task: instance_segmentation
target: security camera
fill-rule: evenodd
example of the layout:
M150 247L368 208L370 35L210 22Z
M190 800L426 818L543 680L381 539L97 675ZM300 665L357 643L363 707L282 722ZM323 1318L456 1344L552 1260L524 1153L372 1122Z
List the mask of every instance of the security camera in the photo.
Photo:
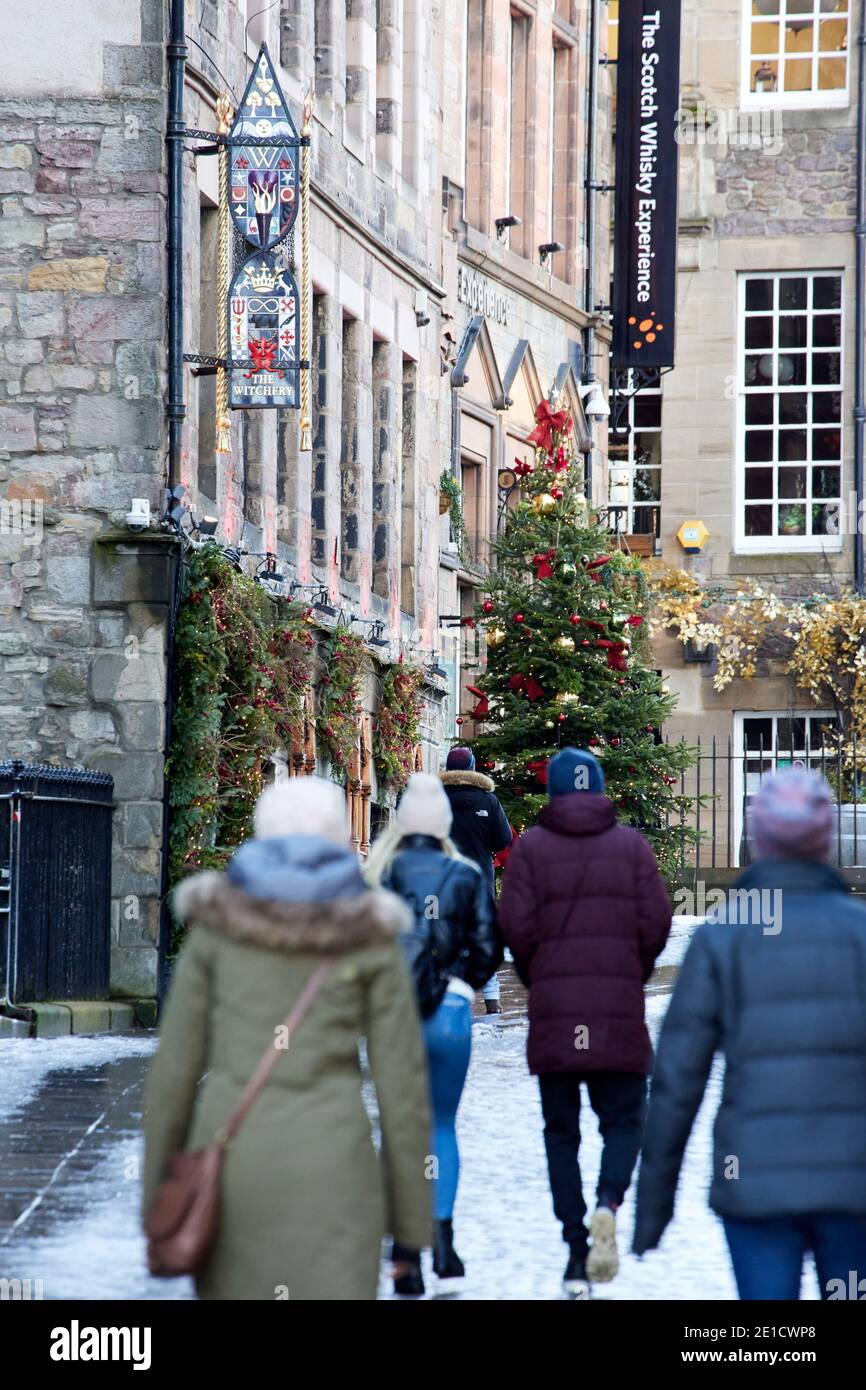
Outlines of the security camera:
M610 408L605 398L604 391L599 381L584 383L580 388L580 394L587 418L591 420L602 420L610 417Z
M131 502L131 510L126 514L125 521L128 529L137 533L143 532L150 528L151 516L151 511L149 499L133 498Z

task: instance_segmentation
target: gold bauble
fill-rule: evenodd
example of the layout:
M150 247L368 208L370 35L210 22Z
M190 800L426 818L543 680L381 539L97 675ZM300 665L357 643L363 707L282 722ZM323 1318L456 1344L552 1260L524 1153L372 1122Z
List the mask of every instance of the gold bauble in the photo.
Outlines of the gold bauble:
M536 496L532 499L532 508L538 514L546 514L552 511L556 505L555 499L549 493L543 493Z
M502 628L494 627L487 630L486 637L487 645L492 648L498 648L506 639L507 634Z
M575 642L570 636L561 636L553 641L553 647L562 652L573 652L575 649Z
M560 692L555 697L555 702L559 705L580 704L580 695L570 692Z

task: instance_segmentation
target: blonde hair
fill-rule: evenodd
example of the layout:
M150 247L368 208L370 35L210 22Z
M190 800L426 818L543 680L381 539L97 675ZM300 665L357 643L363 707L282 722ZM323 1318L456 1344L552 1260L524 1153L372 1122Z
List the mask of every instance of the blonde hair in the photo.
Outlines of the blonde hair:
M395 820L391 820L374 842L362 871L365 879L369 886L378 888L389 872L406 836L406 832L402 831ZM469 864L480 874L479 866L458 851L454 843L450 837L441 838L435 837L441 851L450 858Z

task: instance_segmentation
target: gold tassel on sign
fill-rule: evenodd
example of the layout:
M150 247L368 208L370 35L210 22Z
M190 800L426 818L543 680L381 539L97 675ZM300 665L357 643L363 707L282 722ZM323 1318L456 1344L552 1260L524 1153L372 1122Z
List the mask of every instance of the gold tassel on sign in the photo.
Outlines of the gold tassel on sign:
M307 144L301 148L301 232L302 254L301 283L301 359L309 363L311 350L310 295L311 286L310 267L310 181L311 147ZM301 370L300 385L300 450L304 452L312 449L311 414L311 374L309 366ZM304 100L304 119L301 135L310 140L312 132L313 95L311 90Z
M219 149L219 194L217 236L217 356L226 361L228 354L227 303L231 250L231 226L229 208L228 146L224 144ZM231 450L231 423L229 413L229 377L226 367L218 367L216 382L216 442L215 449L218 454L229 454ZM235 111L225 95L218 97L216 105L217 127L219 135L227 135L231 127Z

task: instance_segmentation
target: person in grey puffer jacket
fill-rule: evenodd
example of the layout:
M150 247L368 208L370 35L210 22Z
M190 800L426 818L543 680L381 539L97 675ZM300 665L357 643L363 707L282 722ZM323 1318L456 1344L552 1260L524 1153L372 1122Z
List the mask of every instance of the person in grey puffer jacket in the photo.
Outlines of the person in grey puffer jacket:
M752 823L757 859L740 878L725 910L698 927L686 955L660 1037L639 1174L634 1249L638 1255L657 1246L672 1216L682 1157L716 1052L723 1052L726 1066L722 1102L715 1121L711 1207L722 1217L741 1300L793 1300L799 1297L804 1256L813 1253L823 1299L858 1297L866 1282L866 908L849 894L845 880L828 864L835 811L827 784L813 773L791 771L767 778L754 802Z

